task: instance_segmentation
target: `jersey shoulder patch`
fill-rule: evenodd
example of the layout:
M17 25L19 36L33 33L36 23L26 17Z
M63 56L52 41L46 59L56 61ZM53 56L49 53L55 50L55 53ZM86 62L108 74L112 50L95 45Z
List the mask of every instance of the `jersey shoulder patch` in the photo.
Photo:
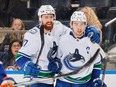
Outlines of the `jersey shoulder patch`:
M28 32L32 34L35 34L39 31L35 28L31 29L28 31Z
M58 25L63 24L59 21L55 21L55 24Z

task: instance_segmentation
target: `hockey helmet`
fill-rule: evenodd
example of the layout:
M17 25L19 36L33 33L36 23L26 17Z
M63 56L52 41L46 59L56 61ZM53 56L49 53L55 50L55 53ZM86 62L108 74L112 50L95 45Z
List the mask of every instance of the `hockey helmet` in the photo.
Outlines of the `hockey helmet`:
M75 11L72 15L70 19L71 23L73 21L81 21L86 23L87 22L86 17L84 13L80 11Z
M56 16L54 8L50 5L43 5L39 8L38 13L40 23L41 21L41 16L45 14L53 14L54 15L54 19L56 19Z

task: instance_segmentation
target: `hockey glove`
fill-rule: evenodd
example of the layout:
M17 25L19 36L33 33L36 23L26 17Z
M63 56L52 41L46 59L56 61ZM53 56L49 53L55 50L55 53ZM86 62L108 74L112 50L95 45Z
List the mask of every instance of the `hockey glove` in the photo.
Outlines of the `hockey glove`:
M86 36L90 38L92 42L95 42L99 44L100 42L100 34L96 28L92 26L90 26L86 28L85 32Z
M38 69L36 65L32 62L31 61L27 61L24 67L24 71L26 75L29 75L33 77L37 77L39 73L40 69Z
M55 73L59 73L60 69L61 71L62 64L60 60L61 59L55 58L51 60L50 60L48 65L48 69L53 72Z
M99 79L101 78L97 78L93 80L91 87L101 87L102 85L102 80ZM104 83L103 82L103 87L107 87L108 86Z

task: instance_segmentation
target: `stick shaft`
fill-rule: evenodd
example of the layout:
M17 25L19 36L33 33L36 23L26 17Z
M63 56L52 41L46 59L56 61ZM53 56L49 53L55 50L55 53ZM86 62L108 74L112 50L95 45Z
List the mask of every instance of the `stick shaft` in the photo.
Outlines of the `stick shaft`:
M96 58L99 53L100 49L97 49L96 53L95 53L91 59L84 65L78 69L72 72L71 72L64 74L59 75L52 78L46 78L40 79L38 78L37 80L33 79L29 81L21 82L14 85L15 86L29 85L39 82L45 81L58 78L61 77L63 77L69 75L73 75L77 73L84 68L88 66L92 63L93 63L93 62Z
M111 24L116 21L116 17L114 18L105 24L105 27L109 26Z
M17 86L15 87L20 86L25 86L34 84L39 82L43 82L54 79L55 78L45 78L41 79L37 78L35 79L34 79L27 81L20 82L15 84L14 86Z
M107 64L107 59L104 59L104 63L103 70L102 79L102 83L101 87L104 87L104 82L106 70Z

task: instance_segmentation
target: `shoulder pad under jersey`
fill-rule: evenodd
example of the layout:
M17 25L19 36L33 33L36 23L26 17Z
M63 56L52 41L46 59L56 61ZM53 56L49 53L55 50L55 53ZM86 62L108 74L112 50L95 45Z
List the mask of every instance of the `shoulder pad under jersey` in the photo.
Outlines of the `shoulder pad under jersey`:
M61 22L59 21L55 21L56 26L57 25L61 24Z
M28 31L28 32L32 34L34 34L38 32L39 31L35 28L31 29Z

